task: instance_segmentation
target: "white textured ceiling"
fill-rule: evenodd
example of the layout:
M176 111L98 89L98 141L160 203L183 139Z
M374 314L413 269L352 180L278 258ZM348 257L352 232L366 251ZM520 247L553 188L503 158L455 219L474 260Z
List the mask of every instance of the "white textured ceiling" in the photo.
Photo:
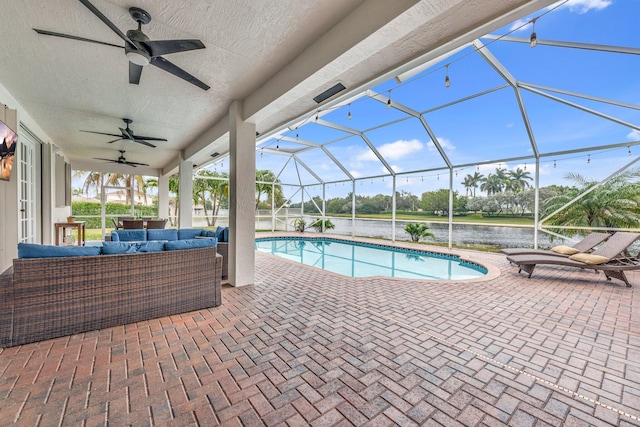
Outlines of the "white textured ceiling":
M0 30L2 39L0 81L46 134L45 140L58 146L74 167L107 170L105 164L92 158L117 158L119 149L126 149L126 160L148 164L164 173L174 170L180 151L197 164L205 162L213 151L227 152L226 128L228 107L233 100L243 100L246 119L255 123L258 132L267 133L318 107L311 98L340 81L350 90L363 89L370 82L403 67L407 69L431 54L436 55L553 2L548 0L191 0L172 1L134 0L91 0L93 4L123 32L137 27L127 11L132 5L145 9L153 20L142 29L151 40L197 38L205 44L205 49L169 55L165 57L212 87L205 91L153 66L145 66L139 86L128 84L128 63L123 49L37 34L35 28L124 45L118 36L77 0L0 0L3 24ZM130 142L106 143L111 137L84 133L79 130L119 133L123 116L133 120L131 127L137 134L167 138L154 149Z

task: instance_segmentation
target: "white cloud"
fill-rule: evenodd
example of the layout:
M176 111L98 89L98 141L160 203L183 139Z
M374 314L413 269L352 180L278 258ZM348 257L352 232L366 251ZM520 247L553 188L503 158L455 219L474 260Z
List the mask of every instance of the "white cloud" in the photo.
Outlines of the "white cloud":
M570 11L575 13L582 14L589 12L591 10L601 10L609 6L613 3L612 0L570 0L561 7L568 7ZM548 8L554 8L557 3Z
M523 31L527 29L527 25L531 19L527 19L523 18L512 23L510 27L509 28L509 33L514 32Z
M360 172L354 170L350 170L352 171L349 171L351 175L355 178L359 178L363 176Z
M392 160L397 160L422 150L424 146L423 143L416 139L411 140L400 140L382 145L376 149L387 161ZM356 157L356 160L361 161L373 161L378 159L371 150L367 149L361 153Z
M592 10L596 10L596 11L604 9L612 4L613 0L570 0L564 4L561 4L564 0L562 0L551 5L544 9L548 11L556 8L560 5L560 8L568 8L573 13L584 14ZM532 25L528 25L535 16L530 16L528 17L519 19L511 24L509 28L509 32L532 31Z
M633 129L626 137L632 140L640 140L640 131Z
M456 149L456 148L448 139L444 138L437 138L438 141L441 147L446 151L452 151ZM435 145L434 143L430 141L427 145L429 151L435 151L436 149Z

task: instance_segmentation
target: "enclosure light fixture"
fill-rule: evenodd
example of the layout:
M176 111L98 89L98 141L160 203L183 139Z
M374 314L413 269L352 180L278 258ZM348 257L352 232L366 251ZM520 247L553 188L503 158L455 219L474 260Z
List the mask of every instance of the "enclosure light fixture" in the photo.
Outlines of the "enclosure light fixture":
M315 117L316 122L317 121L319 117L319 114L317 110Z
M348 113L347 117L349 121L350 119L351 121L352 117L350 109L350 103L348 106Z
M391 90L389 90L388 99L387 103L386 104L386 108L390 108L391 106Z
M629 145L628 147L628 155L631 156L632 154L630 147Z
M527 168L527 167L526 163L525 163L523 168L524 170L525 172Z
M530 41L529 43L531 48L537 47L536 46L538 42L537 35L535 31L535 25L538 18L535 18L531 21L532 25L532 32L530 37Z
M260 155L261 159L263 156L263 148L261 148Z
M446 88L450 87L451 82L450 81L450 76L449 78L448 71L449 65L448 63L445 67L446 71L445 79L444 83Z
M591 163L590 158L590 154L588 155L587 164L590 164Z
M553 163L554 170L556 167L556 160L554 160L554 165Z

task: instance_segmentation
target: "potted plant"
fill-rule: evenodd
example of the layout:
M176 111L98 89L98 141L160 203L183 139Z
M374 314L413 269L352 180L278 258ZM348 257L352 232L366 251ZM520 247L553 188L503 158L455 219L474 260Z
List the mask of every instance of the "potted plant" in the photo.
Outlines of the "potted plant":
M296 232L304 232L305 229L307 225L305 220L302 218L296 218L293 222L292 224Z

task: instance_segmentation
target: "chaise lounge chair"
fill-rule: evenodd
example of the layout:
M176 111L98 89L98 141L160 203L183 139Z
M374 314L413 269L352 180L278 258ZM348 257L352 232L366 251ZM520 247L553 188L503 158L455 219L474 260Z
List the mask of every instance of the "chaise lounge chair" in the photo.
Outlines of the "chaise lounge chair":
M623 281L627 287L632 287L625 274L625 271L640 269L640 264L637 258L631 258L620 255L640 237L639 233L617 232L612 236L591 254L578 253L567 258L551 255L546 255L526 254L507 256L507 260L519 267L518 273L525 271L530 279L536 266L540 264L547 265L554 265L586 269L599 270L603 272L608 280L614 278Z
M508 256L529 254L534 255L545 255L558 256L567 258L571 255L578 253L586 253L592 250L596 246L609 238L612 234L597 232L592 232L583 239L572 246L563 246L565 245L556 246L549 250L526 248L505 248L500 251Z

